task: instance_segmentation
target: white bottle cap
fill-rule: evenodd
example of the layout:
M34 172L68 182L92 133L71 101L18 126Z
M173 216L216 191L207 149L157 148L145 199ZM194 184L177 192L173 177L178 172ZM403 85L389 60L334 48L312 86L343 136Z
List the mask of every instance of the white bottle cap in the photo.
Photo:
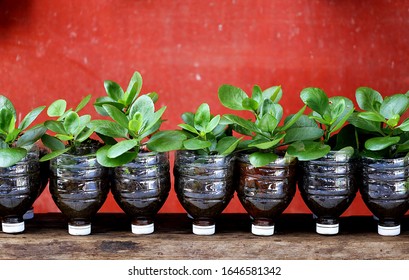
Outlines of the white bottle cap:
M154 223L150 223L152 224L142 225L136 225L132 224L131 226L131 230L133 234L152 234L154 231Z
M193 224L193 233L197 235L213 235L215 232L215 224L207 226L200 226Z
M5 233L20 233L24 231L25 229L25 225L24 220L23 222L17 223L2 223L2 231Z
M27 211L23 216L24 221L25 220L29 220L34 218L34 211L32 208L28 210Z
M256 225L252 224L252 228L251 231L254 235L265 236L270 236L274 234L274 225L272 226L264 226Z
M318 234L327 235L334 235L339 233L339 224L324 224L316 223L316 231Z
M68 225L68 232L70 235L74 235L79 236L87 235L91 234L91 224L87 224L87 225L76 226L72 225Z
M387 227L378 225L378 234L384 236L395 236L399 235L401 230L400 229L400 225L392 227Z

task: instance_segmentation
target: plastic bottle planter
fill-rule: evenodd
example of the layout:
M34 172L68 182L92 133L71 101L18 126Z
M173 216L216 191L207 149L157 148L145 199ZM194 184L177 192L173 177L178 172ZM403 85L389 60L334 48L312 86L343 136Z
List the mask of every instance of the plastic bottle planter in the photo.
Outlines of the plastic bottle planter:
M49 161L44 161L46 162L40 162L41 183L41 187L39 189L35 200L41 195L48 183L49 179ZM32 205L26 212L23 216L24 221L25 220L29 220L34 218L34 208ZM47 154L47 150L42 148L40 148L40 158L46 154Z
M240 202L248 213L253 219L251 232L256 235L269 236L274 234L274 225L276 220L288 206L292 200L296 191L296 168L297 160L292 157L279 157L276 161L265 166L257 168L251 165L246 154L240 154L237 160L237 192Z
M175 189L179 200L181 204L187 212L193 219L193 233L199 235L211 235L215 233L215 219L226 207L231 200L234 194L233 176L234 164L233 156L207 155L199 155L191 151L177 151L175 157L174 173L175 179Z
M393 236L400 234L400 220L409 208L409 191L408 187L409 171L409 157L405 157L393 159L373 159L364 157L362 160L362 181L360 186L360 190L363 200L370 211L379 219L378 226L378 232L380 235Z
M25 224L22 216L29 210L37 197L41 187L41 175L39 157L39 149L35 145L32 150L29 151L26 157L16 164L7 168L0 168L0 215L2 218L2 230L6 233L17 233L25 231Z
M317 160L302 162L299 163L299 180L298 184L301 195L305 203L317 218L316 228L316 232L320 234L329 235L339 234L339 218L344 211L349 207L356 195L357 189L356 170L357 172L357 159L342 151L332 151L326 156Z
M113 196L120 207L131 219L131 229L134 234L149 234L154 232L154 217L163 205L167 198L170 190L170 174L168 153L139 153L138 157L134 161L119 167L115 168L115 179L112 188Z
M69 234L74 235L87 235L91 233L91 221L92 219L106 200L110 187L109 170L98 164L95 155L91 154L84 149L78 155L68 154L63 154L51 160L50 165L50 180L49 189L55 203L62 213L69 219L68 230Z

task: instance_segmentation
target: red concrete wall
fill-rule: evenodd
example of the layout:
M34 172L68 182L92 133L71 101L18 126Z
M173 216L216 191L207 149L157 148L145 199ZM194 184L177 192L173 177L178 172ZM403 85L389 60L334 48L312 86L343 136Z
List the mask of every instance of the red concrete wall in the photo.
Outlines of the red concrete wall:
M157 91L160 96L159 105L167 105L165 129L176 128L182 112L193 111L201 102L208 102L215 114L227 112L217 101L217 88L224 83L237 85L249 92L255 83L264 88L274 85L282 85L284 92L282 103L286 114L294 112L302 105L298 95L302 88L310 86L322 87L329 95L344 95L353 99L355 90L359 86L371 86L385 95L409 90L409 1L353 0L294 0L290 1L264 0L195 1L191 0L70 0L0 0L0 93L9 97L23 114L35 106L48 105L57 98L65 98L74 105L89 92L96 96L105 95L103 81L110 78L125 87L135 69L142 73L144 80L143 92ZM35 204L37 212L58 211L46 190ZM162 211L167 212L183 211L172 192ZM359 195L347 214L369 214ZM308 212L298 194L286 212ZM101 211L121 211L111 196ZM231 212L244 212L236 197L226 211ZM96 116L91 105L85 110Z

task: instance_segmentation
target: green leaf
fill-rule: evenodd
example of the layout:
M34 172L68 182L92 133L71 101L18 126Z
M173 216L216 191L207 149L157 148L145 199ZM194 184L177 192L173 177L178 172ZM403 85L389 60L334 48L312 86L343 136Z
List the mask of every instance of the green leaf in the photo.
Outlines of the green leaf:
M351 115L348 119L349 123L350 123L356 127L370 132L375 132L381 134L383 133L380 127L380 124L377 122L366 120L360 117L358 112L355 112L351 114Z
M253 122L246 120L238 116L231 114L227 114L223 116L226 117L224 118L239 126L251 132L255 132L256 133L261 132L256 126Z
M329 105L329 100L325 92L318 88L314 88L310 87L311 88L306 88L301 91L300 96L300 97L304 103L305 104L314 111L321 115L322 117L327 112Z
M213 117L207 125L204 131L206 132L204 133L209 133L213 131L218 125L220 121L221 118L220 115L216 115L218 116Z
M179 124L178 126L185 130L186 130L196 135L197 135L201 134L193 127L187 124Z
M25 149L21 148L7 148L5 149L0 149L0 167L2 168L6 168L14 165L21 160L26 156L27 152Z
M249 147L253 147L264 150L265 149L270 149L277 146L280 142L285 136L285 134L281 134L283 135L276 136L274 140L270 141L256 142L249 145Z
M388 122L386 122L389 127L394 128L397 126L400 120L400 115L397 114L395 115L391 118L386 121Z
M361 87L356 90L356 100L359 107L361 109L365 111L371 111L378 112L380 106L383 101L383 99L380 93L370 88L366 87Z
M41 106L34 109L26 115L18 127L21 131L25 130L28 126L29 127L32 123L46 107L47 106Z
M292 127L303 115L304 112L306 108L306 105L304 105L297 113L289 116L284 120L284 124L280 129L280 131L285 131ZM310 119L308 118L307 118L308 120Z
M261 88L257 85L256 84L253 88L252 93L252 95L251 99L255 101L256 103L257 101L257 106L256 111L259 105L260 103L261 105L262 99L262 92Z
M67 134L67 132L64 127L64 125L60 122L53 120L48 120L44 122L44 124L47 128L53 132L61 134Z
M243 105L243 100L249 96L241 89L237 87L230 85L222 85L218 90L218 97L222 105L226 107L227 108L235 110L244 110Z
M105 145L107 146L104 146L99 149L98 150L96 154L98 163L106 167L114 167L121 166L132 161L132 160L136 158L137 154L136 152L127 152L118 157L114 158L109 158L107 155L108 150L112 147L109 145Z
M319 140L323 136L324 132L321 128L317 127L292 127L286 131L286 134L284 140L285 143L290 143L298 141L313 140Z
M381 115L385 117L386 119L390 119L397 115L401 116L404 112L406 112L409 106L409 98L403 94L396 94L385 98L382 104L381 103L380 111Z
M24 134L20 136L16 143L17 148L18 147L22 147L31 145L38 141L45 133L47 129L44 125L40 124L33 127L28 130L26 130Z
M84 97L77 106L75 110L74 111L78 113L81 110L88 104L92 96L93 95L88 95Z
M59 150L53 151L47 154L42 157L41 157L39 161L42 162L48 161L61 155L69 151L71 149L70 147L62 150Z
M155 92L150 92L152 93L148 93L147 96L149 96L154 104L155 103L156 103L159 97L159 95Z
M102 106L106 104L108 104L114 106L120 110L123 111L124 107L124 104L118 102L107 96L105 97L101 97L97 98L95 104L94 102L94 107L97 112L102 116L108 116L108 114Z
M74 136L72 135L60 134L56 134L55 137L62 141L69 141L74 139Z
M249 159L250 163L255 167L261 167L269 164L275 161L278 157L279 156L273 153L257 152L254 153L250 154Z
M269 99L270 100L274 103L278 103L281 100L282 96L282 90L281 86L274 86L266 89L262 92L262 96L263 100Z
M103 107L110 117L117 123L124 128L128 129L128 119L126 115L120 110L114 106L110 105L106 104L108 105L103 105Z
M333 105L341 102L341 103L345 104L344 109L337 117L333 118L331 126L330 133L332 133L340 129L347 121L350 116L354 111L355 110L353 102L349 99L345 97L339 96L335 96L337 97L333 97L329 98L330 106L330 110ZM331 111L331 116L333 116L332 112Z
M130 108L129 115L131 117L138 112L142 115L143 119L143 122L142 127L144 127L147 122L154 117L154 110L155 112L154 104L152 100L149 96L145 95L140 95L131 106Z
M197 138L193 138L183 141L183 145L185 149L190 150L197 150L209 148L212 144L210 141L202 140L201 140Z
M127 128L131 131L137 134L138 134L141 128L143 123L142 116L139 112L138 112L134 114L133 118L129 121L128 126Z
M199 131L205 131L205 130L207 126L210 121L211 116L210 112L210 108L208 104L206 103L202 103L198 108L194 116L194 127Z
M124 154L125 153L138 146L141 143L136 139L132 139L130 140L124 140L120 142L119 142L111 147L110 148L107 152L107 157L110 158L115 158Z
M66 149L65 148L65 147L64 143L63 143L55 137L45 134L41 137L41 139L44 145L53 151Z
M85 127L81 132L77 134L74 140L79 142L83 142L90 138L91 136L94 132L94 130L87 127Z
M409 131L409 118L404 121L398 126L396 127L402 130L403 131Z
M183 133L179 131L174 131L170 130L168 131L164 130L166 131L160 131L152 135L152 136L148 141L147 143L146 143L149 150L157 152L166 152L174 150L179 150L183 148L183 143L186 139L186 135Z
M331 147L321 142L309 141L299 141L290 145L287 150L287 154L298 158L298 160L303 161L308 161L317 159L323 157L329 153L331 149Z
M390 137L392 136L386 136L384 137L374 137L370 139L368 139L365 143L365 147L367 150L376 151L382 150L386 148L396 144L399 143L400 139L400 137L398 136Z
M153 115L148 121L144 129L144 133L145 132L149 130L153 127L159 122L160 123L162 123L161 119L167 107L165 106L163 106L163 107L156 111ZM157 129L153 130L156 131Z
M256 101L250 98L245 98L242 103L242 107L246 110L252 111L256 111L258 109L259 105L260 104Z
M65 100L61 99L55 101L48 107L47 111L47 115L50 117L59 117L63 115L65 111L67 106L67 102Z
M8 133L6 138L5 141L5 142L10 143L12 144L18 137L21 131L18 129L14 129L14 130Z
M265 114L261 119L258 125L259 129L265 132L273 133L276 128L278 124L278 120L273 116L269 114Z
M372 121L377 122L386 122L385 118L377 112L369 111L365 112L360 112L358 113L358 117L363 118L363 119Z
M6 97L2 95L0 95L0 108L3 109L9 110L13 115L17 120L17 114L15 108L10 100Z
M194 113L190 112L186 112L181 115L182 120L187 124L193 127L194 125Z
M127 89L125 95L125 103L128 107L139 94L141 90L143 82L143 81L142 77L140 73L136 71L131 78Z
M16 120L12 112L12 111L9 110L5 108L4 108L0 110L0 129L6 134L10 133L10 131L14 129L15 124Z
M114 81L106 80L105 82L104 80L104 85L106 92L110 98L117 102L123 99L124 95L123 89L115 82Z
M239 138L239 139L233 136L228 136L219 140L219 141L216 146L216 151L221 155L228 155L235 151L242 138Z
M70 112L65 119L63 123L65 131L67 131L69 134L74 135L78 128L80 124L80 120L79 115L75 112Z
M106 120L95 120L91 121L88 127L95 130L97 133L114 138L127 138L127 134L128 132L127 130L116 123Z

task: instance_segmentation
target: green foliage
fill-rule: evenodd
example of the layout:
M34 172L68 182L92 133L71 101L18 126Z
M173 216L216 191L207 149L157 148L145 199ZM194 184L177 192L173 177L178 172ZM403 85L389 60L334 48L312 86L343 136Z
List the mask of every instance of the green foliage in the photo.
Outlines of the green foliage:
M189 112L182 114L183 123L178 126L183 129L181 135L182 145L181 149L194 150L201 154L211 154L228 155L235 151L241 139L232 136L231 130L225 122L224 117L219 115L215 116L211 115L210 108L207 103L202 103L197 109L195 113Z
M50 119L44 122L44 126L48 129L47 133L43 135L41 139L45 146L49 148L51 152L42 157L39 161L46 161L54 158L64 153L74 149L89 139L94 132L93 128L90 128L91 116L87 114L80 116L79 111L83 109L89 102L92 95L88 95L82 99L75 109L71 108L67 109L67 104L66 100L62 99L55 100L47 109L47 114Z
M142 78L139 72L135 72L131 78L126 92L116 83L112 81L105 81L104 84L107 96L98 98L94 104L96 111L104 116L109 116L112 120L95 120L90 123L90 127L104 140L105 146L101 148L97 151L97 159L100 164L107 167L113 167L125 164L136 158L140 150L146 148L152 151L160 152L164 152L181 148L181 141L186 138L183 134L172 131L158 131L163 121L162 117L166 109L166 106L156 110L154 105L159 96L155 93L140 95L142 84Z
M347 129L346 123L348 119L354 112L354 106L351 100L343 96L328 97L326 93L320 88L309 87L302 90L300 94L300 98L311 111L308 117L304 115L293 127L299 128L298 133L293 132L292 129L288 130L288 136L293 140L298 141L293 146L288 149L287 153L293 156L297 156L298 160L305 161L316 159L325 156L330 150L346 148L342 144L350 143L354 143L351 139L355 140L354 132L347 134L342 133L344 137L352 138L347 140L338 141L337 134L342 132L344 128ZM300 140L300 134L308 139Z
M35 125L29 128L35 120L45 108L45 106L38 107L29 112L17 126L17 114L14 106L8 98L0 94L0 168L9 167L15 164L24 158L33 145L39 140L46 130L43 124Z
M383 98L381 94L377 91L368 87L361 87L356 90L356 100L361 111L354 112L348 121L356 127L359 135L359 139L364 142L361 152L365 155L377 158L393 158L401 154L409 153L409 118L405 118L404 115L407 111L409 107L409 100L408 93L404 94L395 94Z
M288 116L284 121L283 125L280 125L283 115L283 107L278 103L282 97L282 90L280 86L273 86L263 91L259 86L255 85L253 88L251 97L240 88L230 85L222 85L219 89L218 94L220 102L227 108L235 110L248 111L252 113L255 119L245 119L234 114L228 114L224 115L224 122L231 125L234 131L246 136L250 136L250 140L243 141L239 146L241 150L247 150L251 152L249 159L252 165L258 167L266 165L277 159L275 151L279 147L288 145L296 141L311 138L306 133L301 131L302 126L297 124L306 107L301 108L296 114ZM292 128L291 135L286 134Z

